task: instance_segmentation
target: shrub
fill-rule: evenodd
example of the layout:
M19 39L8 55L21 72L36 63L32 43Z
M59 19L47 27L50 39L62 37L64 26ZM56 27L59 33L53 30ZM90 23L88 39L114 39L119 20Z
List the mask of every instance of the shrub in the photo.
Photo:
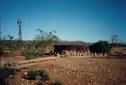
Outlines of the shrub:
M101 48L101 50L104 54L106 52L107 54L110 50L110 46L108 42L106 41L99 41L98 43L97 41L97 46L98 44Z
M62 85L62 83L58 80L56 80L53 85Z
M49 77L48 72L47 72L44 70L40 70L39 72L39 76L40 75L42 80L45 80L43 81L49 80Z
M0 74L2 74L0 77L4 76L3 77L3 78L7 76L4 75L12 75L16 73L16 69L13 68L11 63L8 63L4 64L4 65L0 67Z
M27 77L28 77L29 80L35 80L37 75L37 71L33 70L29 70L28 73Z
M28 60L33 59L39 56L35 53L33 52L26 52L25 54L24 52L25 59Z
M41 81L39 81L38 80L37 85L43 85L45 84Z
M99 41L95 43L91 45L90 44L90 48L89 46L91 52L96 53L94 52L99 53L103 53L104 54L109 52L110 50L110 46L108 42L106 41Z
M9 75L14 75L16 73L16 69L13 68L8 65L4 64L6 65L1 66L0 69L0 82L1 84L5 84L5 79L8 78Z
M0 48L0 58L3 54L3 51L1 47Z

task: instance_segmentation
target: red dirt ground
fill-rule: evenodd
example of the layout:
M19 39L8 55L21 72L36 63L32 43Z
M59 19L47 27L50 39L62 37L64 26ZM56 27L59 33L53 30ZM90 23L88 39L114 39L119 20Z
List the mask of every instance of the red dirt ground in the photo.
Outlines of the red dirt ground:
M17 74L7 79L8 85L36 85L37 80L35 81L30 81L23 78L24 73L25 73L30 69L36 69L34 70L44 69L49 73L50 81L60 80L63 84L64 85L126 85L126 58L122 58L110 57L111 56L107 57L80 57L76 56L78 57L69 57L59 58L54 60L42 61L36 62L36 64L34 65L29 66L21 69ZM115 50L117 54L118 49L114 49L113 53ZM124 49L123 49L124 52L122 53L126 53L126 50ZM122 51L122 50L120 51L121 53Z
M21 70L16 76L17 77L11 80L13 80L19 82L19 84L12 83L14 84L12 85L20 85L25 84L26 85L35 85L33 84L37 81L33 81L33 83L24 79L23 79L22 75L29 69L36 69L36 70L40 69L44 69L49 72L50 80L52 81L56 80L60 80L64 85L98 85L126 85L126 59L116 59L110 58L112 59L104 58L58 58L60 59L47 61L37 63L36 65L32 66L22 69ZM26 81L28 82L23 82Z

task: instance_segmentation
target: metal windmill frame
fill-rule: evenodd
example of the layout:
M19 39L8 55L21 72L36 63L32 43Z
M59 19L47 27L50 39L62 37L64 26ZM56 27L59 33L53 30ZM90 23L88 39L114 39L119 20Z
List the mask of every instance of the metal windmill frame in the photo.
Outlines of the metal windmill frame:
M17 22L18 27L19 25L18 36L18 40L22 40L22 33L21 26L22 22L21 19L18 19Z

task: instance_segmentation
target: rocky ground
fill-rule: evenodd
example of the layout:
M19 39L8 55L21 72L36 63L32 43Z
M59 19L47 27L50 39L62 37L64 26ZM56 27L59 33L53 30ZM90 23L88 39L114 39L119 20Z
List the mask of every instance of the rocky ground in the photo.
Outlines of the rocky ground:
M51 60L42 62L38 62L37 64L26 68L26 67L21 69L21 71L14 76L10 78L9 79L10 85L35 85L35 82L38 82L36 81L29 81L25 79L23 79L23 74L28 71L26 70L32 69L36 69L36 70L40 69L44 69L49 72L50 80L50 81L59 80L64 84L62 85L126 85L126 59L110 58L92 58L78 57L74 58L72 57L69 57L65 58L60 58L55 60Z
M86 56L82 57L78 56L73 57L64 57L51 60L40 60L36 62L25 65L21 66L21 68L19 72L13 76L11 74L10 77L5 81L9 84L7 85L36 85L36 82L38 82L38 80L33 80L31 81L24 78L23 78L29 69L33 69L37 70L42 69L46 70L49 74L50 80L45 82L49 83L52 82L56 80L60 80L63 84L64 85L126 85L126 48L122 47L123 48L113 48L110 55L106 57L92 57ZM24 58L19 56L15 57L5 57L1 58L2 63L10 62L14 61L17 62L24 61Z

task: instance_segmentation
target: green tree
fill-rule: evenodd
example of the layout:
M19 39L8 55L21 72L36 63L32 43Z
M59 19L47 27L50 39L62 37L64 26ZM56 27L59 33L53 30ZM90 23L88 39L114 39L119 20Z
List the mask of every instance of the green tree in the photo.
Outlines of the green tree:
M103 53L104 54L109 52L110 50L110 46L108 42L109 41L99 41L95 43L91 45L90 44L90 48L89 46L91 52L94 53Z
M104 53L108 53L110 50L110 46L108 42L109 41L98 41L97 44L97 46L98 44L101 49L101 52Z

